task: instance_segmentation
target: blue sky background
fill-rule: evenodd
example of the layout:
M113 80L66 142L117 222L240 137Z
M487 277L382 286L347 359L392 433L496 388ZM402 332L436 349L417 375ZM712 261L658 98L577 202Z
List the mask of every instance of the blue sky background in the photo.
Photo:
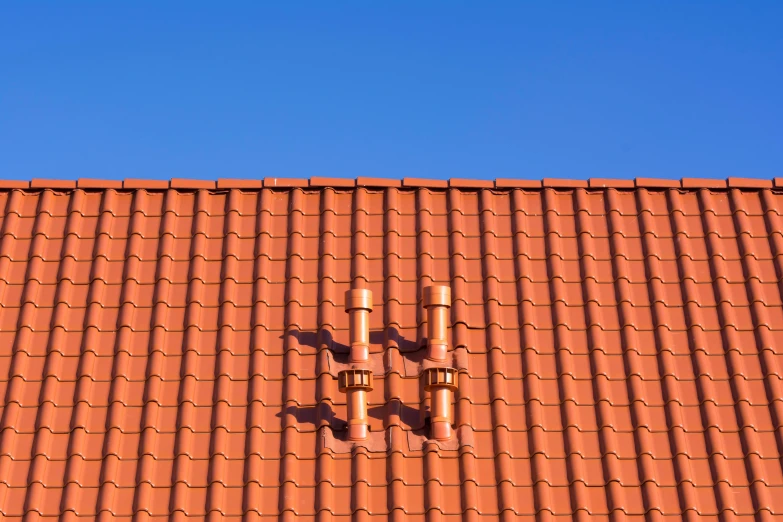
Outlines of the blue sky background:
M0 177L13 178L171 178L355 176L450 178L635 177L783 176L783 2L495 2L337 2L175 2L5 3L0 8Z

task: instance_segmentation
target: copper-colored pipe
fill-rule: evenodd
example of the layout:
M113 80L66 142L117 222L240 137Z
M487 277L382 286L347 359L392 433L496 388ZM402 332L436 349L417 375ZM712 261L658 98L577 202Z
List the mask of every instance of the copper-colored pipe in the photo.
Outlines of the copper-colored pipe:
M451 305L451 290L449 286L430 286L424 288L424 305L428 312L428 340L426 357L431 360L442 362L446 361L448 347L447 334L449 317L448 310Z
M372 310L373 306L372 301L372 291L365 289L354 289L346 292L345 297L345 310L349 314L350 344L350 362L367 362L369 358L369 314Z
M351 440L363 440L367 438L368 432L367 392L372 390L373 381L372 376L372 372L368 369L351 369L349 370L343 370L338 373L338 386L340 391L346 393L347 397L347 410L348 438Z
M368 434L367 405L366 390L357 388L347 390L348 424L348 438L351 440L362 440L366 439Z
M450 419L451 399L452 392L448 387L442 386L438 386L431 389L431 424L432 438L439 440L449 440L452 435L452 428Z
M457 387L457 381L458 371L454 368L442 368L432 367L424 370L423 374L425 390L430 391L431 437L437 440L449 440L452 435L452 418L451 411L452 393Z

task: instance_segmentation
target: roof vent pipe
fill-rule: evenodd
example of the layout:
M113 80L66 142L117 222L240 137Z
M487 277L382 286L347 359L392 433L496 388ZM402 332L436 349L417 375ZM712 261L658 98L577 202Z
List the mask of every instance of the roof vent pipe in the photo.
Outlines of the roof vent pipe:
M449 440L452 435L451 405L453 393L457 388L457 381L458 371L454 368L444 368L430 367L423 372L425 390L429 391L431 395L431 438L438 440Z
M346 292L345 297L345 311L349 314L350 344L350 360L352 363L367 362L369 358L369 314L372 310L372 291L365 289L354 289Z
M351 440L365 440L368 435L367 392L373 390L373 381L371 369L350 369L348 370L343 370L338 373L338 386L340 391L347 394L348 424L348 438Z
M424 288L424 306L428 312L428 337L426 357L431 360L445 363L447 354L447 338L448 310L451 305L451 290L449 286L429 286Z

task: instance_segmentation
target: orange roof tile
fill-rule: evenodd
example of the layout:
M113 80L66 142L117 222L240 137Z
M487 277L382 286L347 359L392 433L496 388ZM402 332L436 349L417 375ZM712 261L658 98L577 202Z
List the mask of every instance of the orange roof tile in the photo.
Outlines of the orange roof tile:
M683 178L681 181L683 188L700 188L721 189L725 189L727 185L726 179L693 178Z
M81 189L123 189L123 184L122 180L93 179L91 178L82 178L77 181L77 187Z
M679 180L668 179L658 178L636 178L635 181L636 187L643 188L677 188L681 187L681 181Z
M5 521L48 517L130 518L244 517L262 520L438 519L451 520L634 518L773 520L783 512L783 472L780 455L783 414L783 326L783 193L744 181L733 181L731 190L703 190L649 180L636 185L673 190L635 190L607 180L534 189L530 183L498 180L493 188L371 186L337 190L266 179L265 186L222 181L212 190L183 182L161 185L126 180L123 190L38 189L52 186L0 183L0 514ZM459 383L453 401L454 439L442 443L428 438L430 398L419 379L427 327L422 290L433 283L451 286L449 348ZM338 390L337 369L348 367L349 340L344 295L349 288L369 288L375 295L368 340L374 387L368 392L370 437L366 443L346 442L346 396Z

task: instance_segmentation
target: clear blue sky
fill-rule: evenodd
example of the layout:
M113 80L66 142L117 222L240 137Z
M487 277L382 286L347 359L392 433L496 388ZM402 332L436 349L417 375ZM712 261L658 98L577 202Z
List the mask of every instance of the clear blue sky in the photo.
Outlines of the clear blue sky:
M520 177L770 177L783 175L783 2L495 2L214 2L110 2L4 3L0 10L0 178L240 177Z

